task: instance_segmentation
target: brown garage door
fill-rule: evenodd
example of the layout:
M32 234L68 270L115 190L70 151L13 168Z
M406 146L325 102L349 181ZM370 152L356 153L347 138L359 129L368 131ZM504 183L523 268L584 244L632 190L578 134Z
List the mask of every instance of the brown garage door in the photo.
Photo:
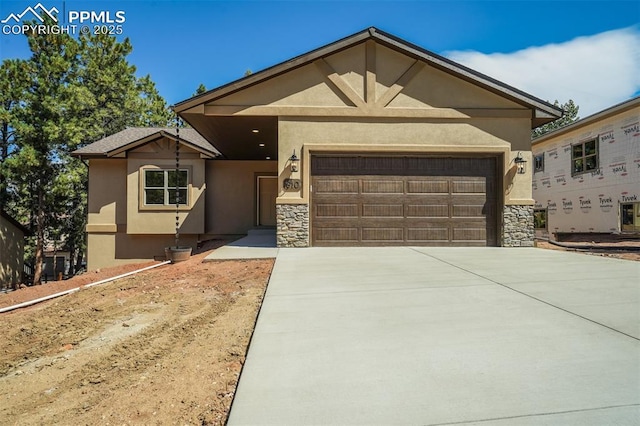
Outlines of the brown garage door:
M432 158L314 155L312 159L312 246L371 246L392 245L441 246L497 246L497 233L496 158Z

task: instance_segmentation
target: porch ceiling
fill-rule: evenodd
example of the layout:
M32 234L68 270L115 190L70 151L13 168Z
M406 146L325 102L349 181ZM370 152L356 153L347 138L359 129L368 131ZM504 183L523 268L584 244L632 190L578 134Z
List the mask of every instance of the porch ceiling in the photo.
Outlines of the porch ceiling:
M232 160L277 160L278 150L278 118L266 116L207 116L202 114L185 112L180 114L182 118L195 128L222 153L222 158Z

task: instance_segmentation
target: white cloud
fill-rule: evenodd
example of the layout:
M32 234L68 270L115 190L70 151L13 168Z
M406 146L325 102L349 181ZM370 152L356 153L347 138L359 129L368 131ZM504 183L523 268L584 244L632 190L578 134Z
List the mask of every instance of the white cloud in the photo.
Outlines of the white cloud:
M472 51L455 51L445 52L444 56L544 100L564 102L572 98L579 107L579 117L585 117L633 97L640 91L640 32L638 26L601 33L593 36L580 37L564 43L533 47L507 54L498 53L488 54Z

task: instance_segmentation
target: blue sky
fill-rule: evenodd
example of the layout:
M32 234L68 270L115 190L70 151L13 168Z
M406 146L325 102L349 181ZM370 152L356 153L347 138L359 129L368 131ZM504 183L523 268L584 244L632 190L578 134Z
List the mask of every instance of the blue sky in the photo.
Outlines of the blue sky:
M113 17L117 11L124 11L125 20L122 24L122 37L129 37L135 49L128 60L137 67L139 75L150 74L162 95L171 104L187 99L201 82L210 89L240 78L248 68L255 72L372 26L455 60L543 99L565 101L571 98L579 105L582 117L640 94L640 1L393 1L161 1L121 1L43 0L21 1L1 0L0 5L0 20L41 3L45 8L69 11L109 11ZM28 57L29 53L24 35L0 33L0 58Z

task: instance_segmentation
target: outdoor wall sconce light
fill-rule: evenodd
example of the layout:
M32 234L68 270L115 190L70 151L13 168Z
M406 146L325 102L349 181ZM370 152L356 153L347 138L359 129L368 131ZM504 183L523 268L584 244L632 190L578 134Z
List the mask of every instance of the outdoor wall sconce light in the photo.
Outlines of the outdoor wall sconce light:
M519 151L514 161L516 165L517 173L520 174L525 174L526 172L526 166L527 160L523 159L521 151L520 153Z
M297 172L299 167L299 163L300 159L297 156L294 149L292 156L288 159L291 163L291 171L293 172Z

